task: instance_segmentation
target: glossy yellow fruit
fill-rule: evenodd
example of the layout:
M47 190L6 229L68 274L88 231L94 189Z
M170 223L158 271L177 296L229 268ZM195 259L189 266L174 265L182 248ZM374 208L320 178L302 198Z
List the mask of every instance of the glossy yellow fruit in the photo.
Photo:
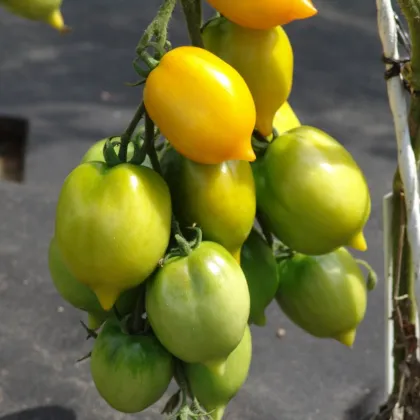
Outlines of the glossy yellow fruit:
M256 128L263 136L269 136L272 132L275 114L288 98L292 88L294 60L292 47L288 37L283 28L279 26L268 30L256 30L239 26L223 17L213 19L203 29L203 41L206 48L236 69L245 80L253 96L257 113Z
M256 212L256 200L255 185L251 167L249 163L244 161L228 161L215 165L205 165L196 163L182 156L172 148L168 148L163 155L161 162L162 170L166 181L170 189L174 212L178 221L185 226L191 226L195 223L201 228L205 239L219 243L229 251L239 263L242 244L247 238L252 228Z
M235 69L215 55L203 49L190 46L182 46L174 49L165 54L159 64L148 76L144 90L144 102L148 113L163 135L179 153L196 162L206 164L217 164L227 160L240 160L255 161L255 156L251 144L251 139L256 120L256 112L252 96L244 80Z
M279 109L275 115L273 125L279 135L294 128L301 126L300 120L295 113L289 102L285 102Z
M153 272L164 255L169 242L172 210L169 190L165 182L156 172L149 168L130 164L121 164L110 168L104 162L87 162L76 167L67 177L62 187L57 204L55 227L56 240L65 264L77 280L90 288L96 295L103 309L109 311L123 291L136 287L145 281Z
M317 11L311 0L207 0L209 4L230 20L244 27L255 29L268 29L280 25L284 25L295 20L299 20L309 18L315 15Z
M63 0L0 0L0 5L2 6L12 13L18 16L31 20L43 22L49 25L60 32L67 32L69 28L64 24L64 20L60 8Z

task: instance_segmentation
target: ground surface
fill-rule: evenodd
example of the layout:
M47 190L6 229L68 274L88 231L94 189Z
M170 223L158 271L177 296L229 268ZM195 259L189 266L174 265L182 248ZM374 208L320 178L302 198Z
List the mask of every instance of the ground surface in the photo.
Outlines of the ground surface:
M78 323L80 315L63 303L51 285L46 262L47 246L52 233L56 196L63 179L90 145L97 139L120 132L127 123L139 99L139 90L123 86L124 82L133 81L135 77L130 65L136 41L157 6L157 0L75 0L65 2L64 13L74 31L70 36L60 37L47 28L11 17L0 10L0 114L20 115L30 119L31 126L24 186L0 183L0 420L114 420L133 417L120 415L101 402L90 380L88 363L75 365L74 361L90 348ZM296 53L296 76L291 102L303 122L322 128L340 140L353 154L365 172L372 192L373 213L367 229L367 237L370 247L366 256L382 276L381 199L390 186L395 163L393 129L387 103L373 1L357 0L346 2L335 0L318 0L319 16L309 21L290 25L288 29ZM354 349L350 351L334 342L315 340L291 325L274 306L270 308L268 328L254 330L254 359L248 382L229 408L227 419L258 420L361 420L366 413L350 408L359 400L372 408L383 399L383 285L381 281L377 290L371 294L367 316L360 328ZM186 40L179 14L171 26L171 37L176 46ZM156 407L137 417L145 420L160 418ZM278 327L286 328L287 335L279 341L275 333Z

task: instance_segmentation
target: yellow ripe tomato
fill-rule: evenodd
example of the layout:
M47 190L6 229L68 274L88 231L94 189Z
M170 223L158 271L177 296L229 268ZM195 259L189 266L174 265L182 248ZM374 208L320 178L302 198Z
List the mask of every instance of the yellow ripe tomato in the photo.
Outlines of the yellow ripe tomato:
M210 52L200 48L189 46L182 46L174 49L165 54L160 63L148 76L144 90L144 101L147 112L162 134L180 154L198 163L209 164L217 164L227 160L238 160L255 161L255 156L251 144L251 139L256 120L256 112L254 102L248 87L243 79L235 69L218 57Z
M230 20L244 27L255 29L268 29L280 25L284 25L295 20L305 19L313 16L318 12L311 0L207 0L209 4Z
M277 111L289 97L292 87L294 61L293 50L286 32L280 26L265 30L258 30L246 28L231 22L223 17L211 20L205 27L203 31L203 41L206 48L236 69L246 82L253 96L257 113L256 128L263 136L269 136L272 132L274 117Z

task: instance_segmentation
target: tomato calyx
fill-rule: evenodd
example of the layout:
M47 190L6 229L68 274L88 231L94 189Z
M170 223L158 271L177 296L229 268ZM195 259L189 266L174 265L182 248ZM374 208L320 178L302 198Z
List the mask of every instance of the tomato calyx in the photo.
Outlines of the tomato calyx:
M98 335L98 333L94 330L90 328L81 320L80 319L80 323L84 330L86 331L87 335L86 339L88 340L88 339L92 338L96 339Z
M185 420L194 419L199 420L212 419L211 415L205 410L203 408L193 394L186 375L183 363L177 359L175 361L175 372L174 376L179 387L178 391L171 396L165 405L161 413L168 415L170 420ZM188 402L190 398L191 402Z
M252 147L257 157L261 157L264 156L265 152L270 144L270 141L257 130L253 130L252 143ZM274 130L273 132L273 139L274 137Z
M189 240L186 239L181 229L178 221L173 217L172 223L172 227L173 237L175 242L175 246L171 248L165 257L161 261L159 265L162 267L171 259L177 257L185 257L191 254L193 250L200 246L203 238L202 230L198 226L194 225L185 229L192 232L192 238Z

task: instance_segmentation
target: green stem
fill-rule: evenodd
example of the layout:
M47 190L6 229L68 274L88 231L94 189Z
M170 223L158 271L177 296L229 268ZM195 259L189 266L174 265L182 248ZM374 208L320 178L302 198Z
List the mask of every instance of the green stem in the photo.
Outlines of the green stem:
M201 0L180 0L182 5L187 24L188 30L192 45L197 47L204 48L203 41L201 35L202 13Z
M132 328L134 334L136 334L144 331L145 323L143 318L143 314L145 311L145 295L146 291L145 286L144 284L143 286L141 286L139 295L136 304L135 311L134 309Z
M118 157L122 162L126 162L127 158L127 153L128 145L135 130L145 112L145 108L144 103L141 103L129 124L129 125L121 137L121 143Z
M153 169L162 176L162 171L159 160L156 150L155 145L155 127L153 122L146 112L145 127L145 148L146 152L150 159Z

